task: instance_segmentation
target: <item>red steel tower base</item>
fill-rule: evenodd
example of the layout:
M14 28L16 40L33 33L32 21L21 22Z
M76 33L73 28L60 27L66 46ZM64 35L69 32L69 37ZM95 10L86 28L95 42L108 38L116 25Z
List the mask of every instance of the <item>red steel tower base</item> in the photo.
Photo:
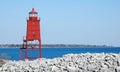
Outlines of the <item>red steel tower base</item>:
M21 60L28 59L33 59L42 58L42 47L41 43L40 30L40 19L39 19L37 14L38 14L34 9L33 7L31 12L29 12L29 19L27 21L27 26L26 39L23 39L23 44L20 48L20 58Z

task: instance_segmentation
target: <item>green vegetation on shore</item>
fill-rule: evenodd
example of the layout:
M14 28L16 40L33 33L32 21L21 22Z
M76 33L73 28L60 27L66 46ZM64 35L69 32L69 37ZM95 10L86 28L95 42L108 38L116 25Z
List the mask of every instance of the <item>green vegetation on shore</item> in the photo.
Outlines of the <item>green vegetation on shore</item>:
M96 47L94 48L99 47L111 47L113 46L100 45L89 45L75 44L44 44L43 43L42 48L74 48L87 47ZM0 44L0 48L20 48L22 45L23 44Z

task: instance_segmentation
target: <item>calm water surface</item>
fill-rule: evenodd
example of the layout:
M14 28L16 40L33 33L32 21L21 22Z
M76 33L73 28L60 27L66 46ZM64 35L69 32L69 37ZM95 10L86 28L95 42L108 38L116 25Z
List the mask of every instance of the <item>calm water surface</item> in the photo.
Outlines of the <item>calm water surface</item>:
M120 47L113 47L111 48L42 48L42 56L45 58L50 58L61 57L65 54L69 54L72 53L77 54L90 52L91 53L104 53L102 52L107 53L120 53ZM18 48L0 48L0 54L6 53L5 54L9 55L11 60L19 60L20 56L20 49ZM28 53L34 56L36 56L37 52L38 51L31 51Z

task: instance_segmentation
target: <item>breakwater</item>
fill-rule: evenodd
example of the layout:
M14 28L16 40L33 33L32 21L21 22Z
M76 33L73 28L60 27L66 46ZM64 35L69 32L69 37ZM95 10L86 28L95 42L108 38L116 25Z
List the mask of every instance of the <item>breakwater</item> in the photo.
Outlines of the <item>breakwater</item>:
M0 68L0 72L120 72L120 54L110 53L84 53L80 54L70 54L64 55L60 58L47 59L43 58L42 59L38 59L31 61L26 60L24 61L8 61L1 67Z

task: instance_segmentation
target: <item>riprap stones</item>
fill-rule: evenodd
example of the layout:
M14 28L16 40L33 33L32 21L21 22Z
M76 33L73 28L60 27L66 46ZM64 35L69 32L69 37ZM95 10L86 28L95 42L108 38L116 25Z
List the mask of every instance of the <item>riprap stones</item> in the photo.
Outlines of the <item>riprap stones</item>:
M49 59L41 58L43 59L38 59L31 61L26 60L24 61L8 61L1 67L0 68L0 72L120 72L120 54L110 53L83 53L79 54L69 54L65 55L60 58Z

